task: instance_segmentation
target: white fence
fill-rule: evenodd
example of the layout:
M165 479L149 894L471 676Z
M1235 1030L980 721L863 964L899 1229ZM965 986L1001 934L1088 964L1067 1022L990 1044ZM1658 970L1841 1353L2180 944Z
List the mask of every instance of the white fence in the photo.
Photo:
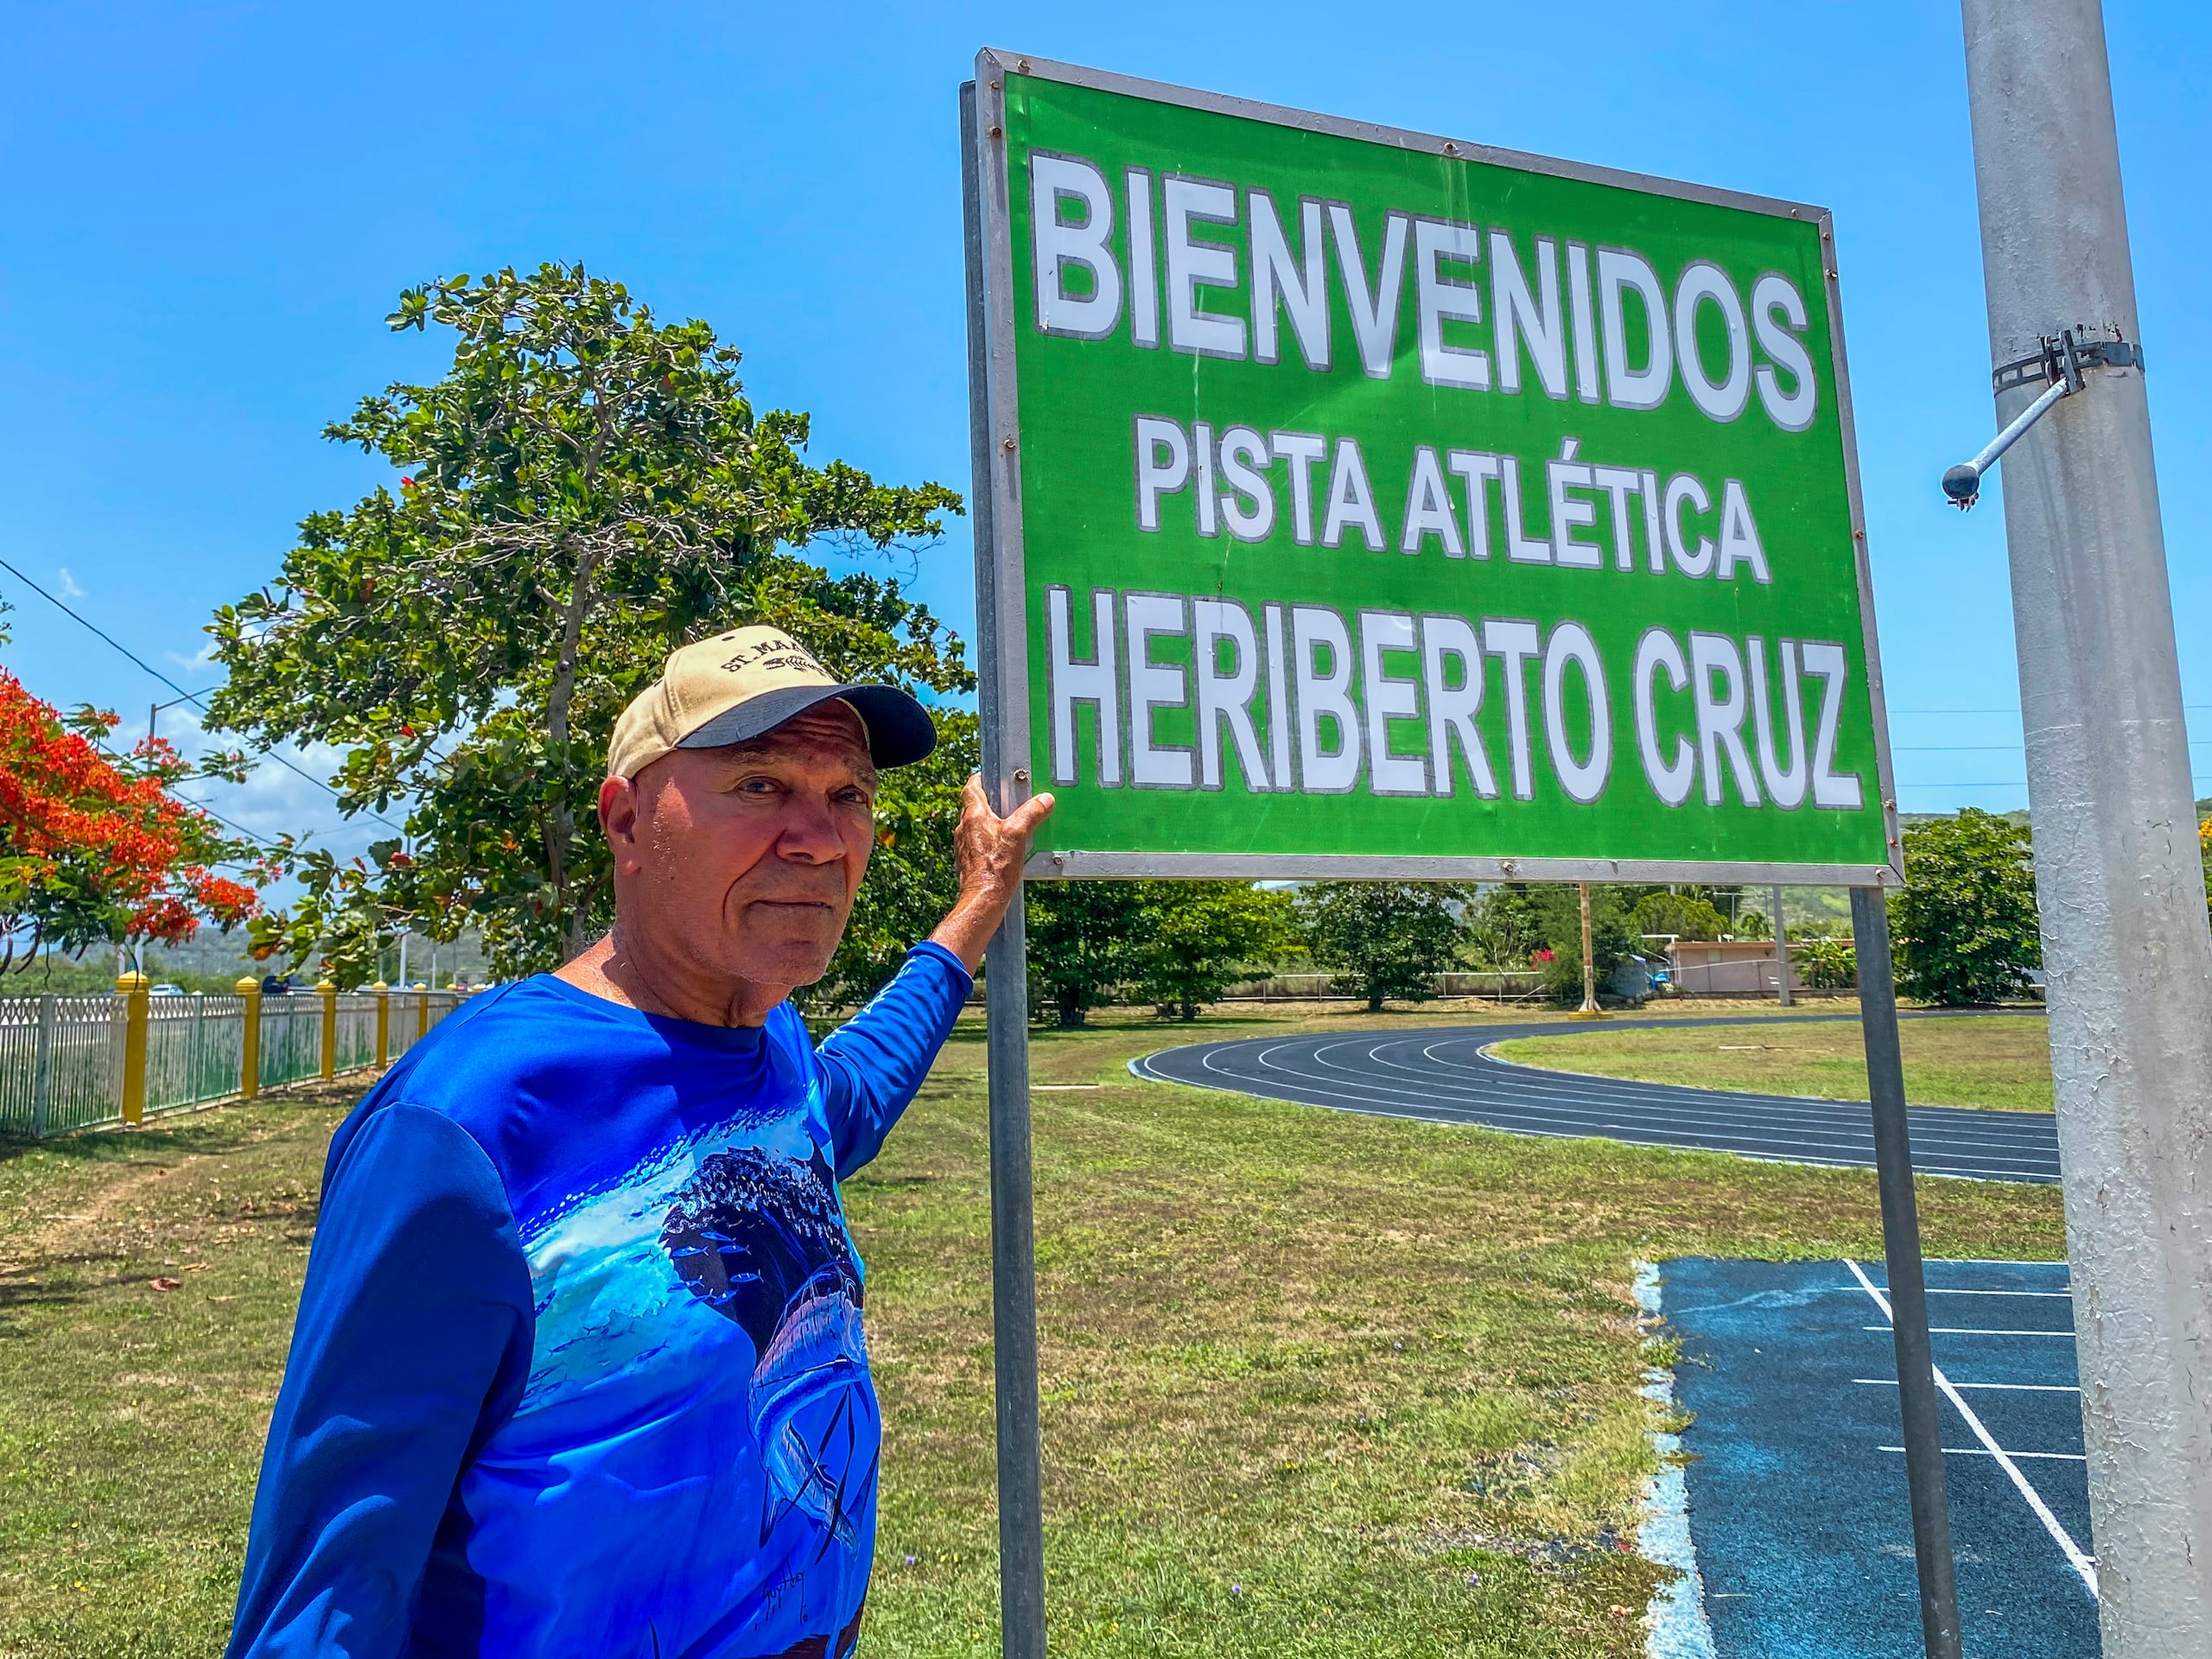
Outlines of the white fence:
M331 1036L328 1075L358 1070L397 1056L464 1000L455 992L392 991L385 993L150 996L143 993L0 997L0 1135L40 1136L124 1120L129 1114L132 1006L143 1011L143 1066L138 1109L153 1113L242 1094L249 1004L259 1003L256 1090L325 1075L325 1034ZM385 1053L378 1054L380 1022Z

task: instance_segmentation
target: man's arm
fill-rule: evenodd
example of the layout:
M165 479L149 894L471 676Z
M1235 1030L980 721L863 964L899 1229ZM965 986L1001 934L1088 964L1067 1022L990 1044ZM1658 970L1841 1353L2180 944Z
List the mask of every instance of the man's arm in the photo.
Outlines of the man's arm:
M397 1103L371 1111L334 1159L328 1176L289 1357L264 1455L230 1659L384 1659L404 1651L427 1560L461 1470L518 1398L528 1370L532 1318L529 1274L499 1175L475 1140L443 1116Z
M992 810L977 776L969 776L954 841L960 888L954 906L929 940L913 949L897 976L855 1018L830 1035L816 1051L823 1075L840 1180L868 1163L920 1085L969 994L987 946L1018 891L1031 836L1055 804L1051 794L1038 795L1002 818Z

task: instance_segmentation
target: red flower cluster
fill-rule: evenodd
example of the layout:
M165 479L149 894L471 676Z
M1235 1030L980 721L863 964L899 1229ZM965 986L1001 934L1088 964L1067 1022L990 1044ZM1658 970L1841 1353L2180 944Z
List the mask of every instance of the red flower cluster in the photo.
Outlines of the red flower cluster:
M120 766L5 671L0 671L0 931L10 938L26 930L50 944L81 945L98 937L112 938L119 919L124 938L176 944L192 937L204 916L226 925L244 920L258 910L258 895L251 886L215 874L209 867L238 854L210 817L168 793L166 785L188 770L166 741L142 742L130 761ZM118 719L105 714L95 723L112 730Z

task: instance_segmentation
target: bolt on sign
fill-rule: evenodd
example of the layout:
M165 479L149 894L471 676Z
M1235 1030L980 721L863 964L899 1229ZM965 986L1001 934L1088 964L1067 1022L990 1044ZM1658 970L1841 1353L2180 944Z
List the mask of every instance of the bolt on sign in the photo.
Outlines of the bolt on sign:
M1900 868L1828 213L1820 208L1485 148L988 51L980 56L968 136L976 432L986 717L1003 778L1059 797L1031 874L1751 880L1876 885Z

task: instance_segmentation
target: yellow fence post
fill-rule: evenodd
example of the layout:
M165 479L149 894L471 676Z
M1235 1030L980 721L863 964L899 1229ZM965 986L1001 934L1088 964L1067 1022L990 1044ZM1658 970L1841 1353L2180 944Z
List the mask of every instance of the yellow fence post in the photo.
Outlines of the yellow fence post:
M378 1066L385 1065L389 1058L389 1001L390 988L387 983L379 980L371 988L377 997L375 1057Z
M120 1107L124 1122L130 1126L143 1123L145 1101L150 982L146 975L133 971L118 976L115 990L125 999L126 1029Z
M325 1081L334 1077L337 1039L337 988L330 980L323 979L315 988L321 998L321 1054L320 1075Z
M259 1085L262 991L259 980L243 976L236 982L235 989L244 1001L240 1092L242 1098L251 1099L258 1094Z

